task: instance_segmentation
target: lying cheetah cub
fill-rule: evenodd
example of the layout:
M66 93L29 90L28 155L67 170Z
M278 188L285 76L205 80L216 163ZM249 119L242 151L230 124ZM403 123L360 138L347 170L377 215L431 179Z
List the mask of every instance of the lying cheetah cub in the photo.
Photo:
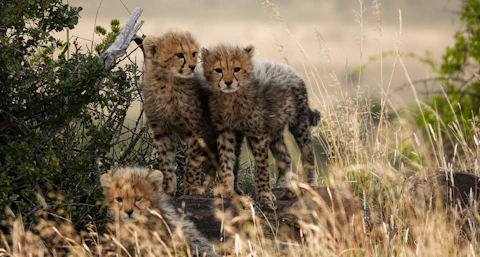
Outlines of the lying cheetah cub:
M318 124L320 117L320 112L309 109L307 92L304 82L298 74L288 65L262 60L252 60L254 47L250 45L245 48L228 44L220 44L210 49L202 48L202 57L204 74L211 92L209 103L212 121L218 133L217 140L218 153L221 167L220 178L225 186L226 195L232 191L233 186L231 177L237 175L232 172L236 158L234 148L239 144L234 135L239 132L246 135L256 161L256 200L272 201L276 199L272 193L269 184L268 149L270 148L277 162L279 173L277 187L288 187L291 179L291 160L284 141L283 132L287 125L294 137L301 151L301 159L307 182L312 185L318 185L313 150L311 143L310 127Z
M134 167L124 167L117 169L111 173L103 174L100 179L103 189L105 197L105 202L108 207L111 214L115 216L122 225L122 229L132 223L145 227L149 230L153 230L159 234L163 241L167 243L169 248L181 244L181 240L186 240L190 248L190 251L194 253L198 252L200 257L205 253L209 256L220 256L214 252L212 244L199 232L191 221L183 219L174 209L174 208L168 201L163 192L163 174L158 169L151 172L146 168ZM160 214L162 218L154 215L153 212ZM172 230L172 235L168 232Z
M217 173L203 149L198 142L200 138L204 139L210 149L215 149L215 137L208 113L207 97L199 84L195 71L199 49L199 45L195 39L189 32L169 31L159 37L153 36L146 37L143 41L145 60L144 78L142 92L145 111L148 123L154 134L154 143L157 149L160 168L165 175L165 192L174 196L176 188L174 140L181 139L187 146L187 152L184 176L184 194L206 194L201 184L201 169L202 161L207 174L211 175Z

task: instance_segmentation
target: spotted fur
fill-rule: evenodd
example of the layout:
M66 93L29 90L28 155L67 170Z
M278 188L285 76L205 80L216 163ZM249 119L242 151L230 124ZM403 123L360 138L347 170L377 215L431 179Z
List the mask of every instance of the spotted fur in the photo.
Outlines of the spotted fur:
M198 140L201 138L205 140L210 149L215 149L215 137L209 117L208 111L207 96L200 85L199 79L195 72L199 50L199 44L189 32L169 31L159 37L151 36L146 37L143 42L145 57L145 65L143 87L143 96L144 108L149 125L154 135L154 143L157 149L160 168L165 175L165 191L171 195L175 194L176 186L174 141L180 138L187 146L187 153L184 174L184 194L205 194L205 189L201 184L201 167L202 163L208 174L215 174L216 170Z
M221 168L220 177L228 192L232 191L231 177L236 175L233 169L236 158L235 154L235 147L240 144L234 135L242 132L247 138L256 162L256 174L255 179L257 200L263 200L270 201L275 199L269 184L268 149L270 149L277 162L279 173L279 177L276 185L280 187L288 187L291 179L291 159L286 147L282 133L287 125L294 137L301 151L302 163L307 182L312 185L318 185L313 150L311 142L310 127L316 125L320 118L320 112L309 109L307 91L303 80L291 67L285 64L253 59L254 47L250 45L244 48L229 44L220 44L210 49L202 48L203 71L211 93L209 105L213 123L218 133L217 140L217 146Z
M176 212L174 208L168 201L163 191L163 174L158 169L151 172L148 169L139 167L121 167L112 172L108 173L102 175L100 180L105 196L105 203L108 207L110 212L121 225L120 228L126 228L131 224L136 224L141 225L161 236L163 241L168 243L168 248L173 248L183 240L187 241L191 252L195 253L198 251L198 256L204 256L203 252L210 256L220 256L215 253L212 245L196 228L192 222L183 218ZM161 218L155 215L154 213L160 214ZM171 240L180 241L176 243Z

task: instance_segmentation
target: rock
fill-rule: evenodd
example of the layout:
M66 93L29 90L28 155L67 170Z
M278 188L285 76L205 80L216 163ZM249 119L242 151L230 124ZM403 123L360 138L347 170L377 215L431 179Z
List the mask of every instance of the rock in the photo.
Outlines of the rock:
M453 207L457 209L464 209L473 205L473 202L478 200L480 196L480 178L470 173L462 172L438 172L426 178L418 177L411 188L412 197L416 200L432 201L432 207L442 207L438 205Z
M432 175L426 176L418 176L411 187L409 198L411 202L407 211L407 219L413 222L418 219L425 220L425 216L432 212L437 212L440 216L444 215L450 225L458 230L458 240L460 244L466 247L474 240L480 236L479 206L478 202L480 195L480 178L471 173L461 172L437 172ZM414 232L411 238L415 238Z
M253 236L257 233L263 233L266 237L290 241L300 241L305 233L312 233L311 225L319 226L326 231L341 238L346 234L353 235L365 233L364 210L363 212L361 201L348 190L342 188L322 187L296 189L276 188L272 190L278 200L274 202L275 208L255 204L250 198L243 196L238 196L232 199L208 198L197 196L183 196L171 199L172 204L196 224L198 229L210 239L216 239L223 242L227 241L237 234L248 237ZM355 233L346 233L347 230Z

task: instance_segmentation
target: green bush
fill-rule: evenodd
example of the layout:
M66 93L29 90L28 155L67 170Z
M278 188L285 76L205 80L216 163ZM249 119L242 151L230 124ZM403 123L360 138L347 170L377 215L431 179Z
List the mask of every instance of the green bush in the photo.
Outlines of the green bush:
M475 147L475 141L474 136L477 132L480 101L480 81L479 77L480 71L480 4L479 0L464 0L460 16L460 19L464 25L461 30L457 31L454 38L455 42L453 46L447 48L443 56L443 61L440 67L437 71L439 75L438 81L442 84L443 90L431 98L427 103L428 107L423 110L417 117L416 123L421 126L431 125L430 133L438 133L436 137L443 140L443 144L435 147L443 148L444 152L447 157L453 157L456 145L458 144L457 153L463 156L471 147Z
M78 22L80 7L72 7L60 0L43 0L29 1L8 0L0 2L0 76L0 208L0 220L5 220L8 213L21 214L28 221L34 220L36 211L42 209L48 212L60 212L77 224L88 222L88 215L94 215L92 219L101 219L98 203L102 198L97 175L115 164L130 163L143 164L148 161L152 149L149 135L140 115L138 119L127 123L127 111L133 101L139 99L138 83L140 74L135 63L111 71L106 69L97 54L83 52L77 42L63 43L50 34L73 28ZM108 36L96 50L103 52L112 41L112 36ZM118 21L112 25L118 32Z

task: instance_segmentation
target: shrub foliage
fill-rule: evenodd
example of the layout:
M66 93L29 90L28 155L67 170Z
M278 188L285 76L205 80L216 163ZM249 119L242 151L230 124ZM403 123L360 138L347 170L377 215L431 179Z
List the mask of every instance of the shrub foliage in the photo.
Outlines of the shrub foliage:
M445 150L445 156L453 157L455 151L462 154L468 154L468 149L478 144L478 139L473 138L478 131L478 119L480 103L480 31L480 2L477 0L464 0L460 15L460 19L463 24L463 28L456 32L454 39L454 46L446 48L441 65L437 70L442 90L440 91L427 102L428 107L424 109L423 114L418 116L417 123L421 125L429 124L432 126L431 131L439 132L437 136L443 137L443 145L439 146Z
M149 137L141 116L126 126L127 111L133 101L139 98L138 84L139 74L136 64L129 64L113 70L106 70L97 53L83 51L78 43L62 42L51 35L73 28L77 24L81 8L69 6L60 0L9 0L0 2L0 79L0 211L0 220L5 220L6 215L21 214L26 219L31 221L39 209L63 214L75 222L82 223L87 222L87 214L98 215L97 203L102 198L98 186L98 174L116 163L146 163L152 147L148 142ZM110 35L96 51L104 50L113 41ZM115 31L108 35L118 34L119 23L115 22Z

